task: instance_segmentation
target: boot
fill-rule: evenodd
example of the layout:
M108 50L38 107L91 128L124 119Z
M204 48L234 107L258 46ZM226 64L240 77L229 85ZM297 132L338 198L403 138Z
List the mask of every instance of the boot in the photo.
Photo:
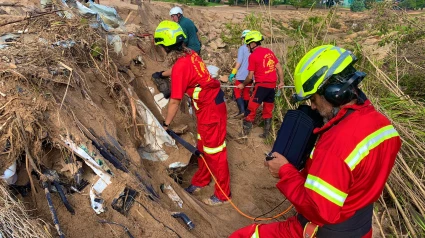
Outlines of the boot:
M269 119L264 119L264 123L263 134L260 134L260 137L263 138L267 138L267 137L269 134L271 127L271 118L267 118Z
M242 136L246 136L250 134L253 124L254 123L244 120L243 123L243 131L241 135Z
M236 119L241 119L244 115L245 113L244 102L242 98L238 98L237 100L236 98L236 101L239 111L240 112L232 117Z

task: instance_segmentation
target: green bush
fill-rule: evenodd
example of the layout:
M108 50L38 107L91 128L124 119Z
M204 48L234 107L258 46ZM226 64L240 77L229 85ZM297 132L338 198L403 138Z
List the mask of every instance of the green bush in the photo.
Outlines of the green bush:
M412 10L416 9L417 5L416 7L416 0L406 0L402 1L399 5L399 7L400 7L407 10Z
M422 10L423 10L423 9L425 6L425 0L416 0L416 8Z
M376 1L377 0L364 0L364 4L366 9L372 9L373 6Z
M290 0L288 1L290 5L293 5L296 9L301 8L309 8L313 6L314 3L315 5L315 0Z
M354 0L351 6L350 5L350 10L354 12L360 12L365 10L365 4L363 0Z
M199 6L206 6L207 5L207 1L205 0L193 0L193 4Z

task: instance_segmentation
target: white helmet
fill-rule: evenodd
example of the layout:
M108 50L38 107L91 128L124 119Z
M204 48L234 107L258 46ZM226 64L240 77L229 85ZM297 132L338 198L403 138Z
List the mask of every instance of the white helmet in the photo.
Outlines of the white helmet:
M170 11L169 15L172 16L170 15L175 15L179 13L183 15L183 12L181 8L179 7L173 7Z
M250 30L244 30L242 33L241 38L245 38L245 37L247 34L248 32L249 34Z

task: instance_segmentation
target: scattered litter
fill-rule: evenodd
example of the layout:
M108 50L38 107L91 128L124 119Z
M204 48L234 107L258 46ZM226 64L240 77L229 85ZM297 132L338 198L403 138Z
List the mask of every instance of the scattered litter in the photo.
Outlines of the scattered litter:
M121 224L114 222L104 220L100 220L97 222L101 223L112 224L117 225L122 227L128 236L128 237L133 238L135 237L132 235L127 227Z
M138 55L137 57L133 59L134 64L137 65L141 65L143 68L145 65L145 64L141 55Z
M126 187L123 192L119 195L119 197L114 199L111 204L112 208L116 210L122 214L127 216L128 212L134 203L134 201L138 193L137 191L130 188Z
M148 87L148 88L152 95L153 93L154 95L155 89L153 87Z
M10 43L15 42L20 36L21 35L11 33L7 33L0 36L0 49L4 49L8 47Z
M81 158L85 161L85 162L99 177L96 183L91 187L90 191L90 195L91 205L94 211L99 214L105 211L104 205L104 201L101 197L102 193L107 186L112 183L111 180L111 175L104 171L103 167L96 162L85 150L77 146L73 141L68 138L61 137L65 144L65 145Z
M208 65L207 68L211 76L216 79L219 75L219 71L221 69L216 66L212 65Z
M73 47L76 43L75 41L69 39L67 40L60 41L53 43L53 46L60 46L64 48L69 48Z
M171 214L174 218L181 218L183 222L187 225L189 231L190 230L191 230L195 228L195 224L191 221L185 213L179 212L175 212Z
M108 35L107 38L109 44L114 46L114 52L118 54L122 52L122 41L119 35Z
M153 201L158 201L160 198L156 191L154 189L152 185L144 180L141 175L136 172L135 174L137 179L141 182L142 186L141 184L142 189L143 189L149 193L147 196Z
M179 162L173 162L175 163L171 163L169 166L170 169L175 169L185 167L189 164L185 163Z
M8 167L0 177L2 179L9 185L15 184L15 183L17 180L17 175L16 171L17 165L16 161L9 167Z
M70 7L74 7L78 9L79 14L87 17L91 15L95 17L96 21L89 25L94 28L99 28L100 25L105 31L117 31L125 32L125 27L124 22L118 14L114 8L99 4L94 3L89 0L89 7L84 6L84 5L77 1L75 1L75 4L68 2L70 5Z
M142 158L155 161L164 161L168 159L167 153L163 149L163 145L171 146L176 148L175 142L168 134L163 127L161 123L157 120L153 114L145 104L140 100L136 100L136 107L138 114L140 117L145 129L144 137L145 141L145 145L139 148L139 152Z
M167 195L175 204L181 208L182 208L183 204L183 200L182 200L171 186L172 185L169 185L161 184L160 188L163 193L167 194Z
M159 93L159 94L154 95L154 99L156 103L157 107L158 105L159 110L163 110L161 109L164 108L168 103L169 101L170 100L165 98L163 93Z
M59 176L55 170L51 170L45 169L43 172L43 174L47 177L50 182L52 182L56 190L56 191L59 195L63 204L64 204L67 210L73 215L75 214L75 210L73 208L70 204L65 195L65 193L62 187L59 182ZM49 183L48 184L47 182L48 188L50 188Z

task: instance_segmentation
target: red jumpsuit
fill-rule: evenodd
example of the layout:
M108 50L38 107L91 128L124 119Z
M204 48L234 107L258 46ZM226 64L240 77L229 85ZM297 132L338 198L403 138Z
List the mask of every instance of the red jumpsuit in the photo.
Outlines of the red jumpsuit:
M178 59L172 68L171 77L171 98L182 100L185 93L192 98L196 116L197 117L198 139L197 147L199 151L203 153L205 159L221 187L228 197L230 194L230 181L227 157L227 152L225 139L226 135L227 111L224 101L224 94L221 90L219 81L212 79L204 63L197 53L192 51L192 53ZM203 187L208 185L211 179L210 174L201 158L198 158L198 164L199 168L192 178L192 184L196 186ZM227 200L216 184L214 194L221 200Z
M290 164L283 165L279 171L280 180L276 186L294 206L298 213L319 226L344 222L358 210L377 201L394 164L398 152L401 146L401 141L397 132L386 117L375 110L368 100L362 105L347 105L332 119L321 128L316 128L315 133L319 133L320 137L307 162L304 170L299 172ZM229 237L287 237L302 238L303 229L296 217L292 217L285 221L260 226L256 234L254 225L243 228L234 233ZM343 118L349 108L354 110L351 114ZM365 237L371 237L371 231Z
M255 84L254 90L248 104L247 112L245 113L246 117L245 120L252 123L255 119L256 111L263 102L263 109L262 118L267 119L272 118L272 112L274 108L275 88L277 79L276 64L279 63L278 59L270 49L259 46L251 53L248 59L249 64L247 69L254 72Z

